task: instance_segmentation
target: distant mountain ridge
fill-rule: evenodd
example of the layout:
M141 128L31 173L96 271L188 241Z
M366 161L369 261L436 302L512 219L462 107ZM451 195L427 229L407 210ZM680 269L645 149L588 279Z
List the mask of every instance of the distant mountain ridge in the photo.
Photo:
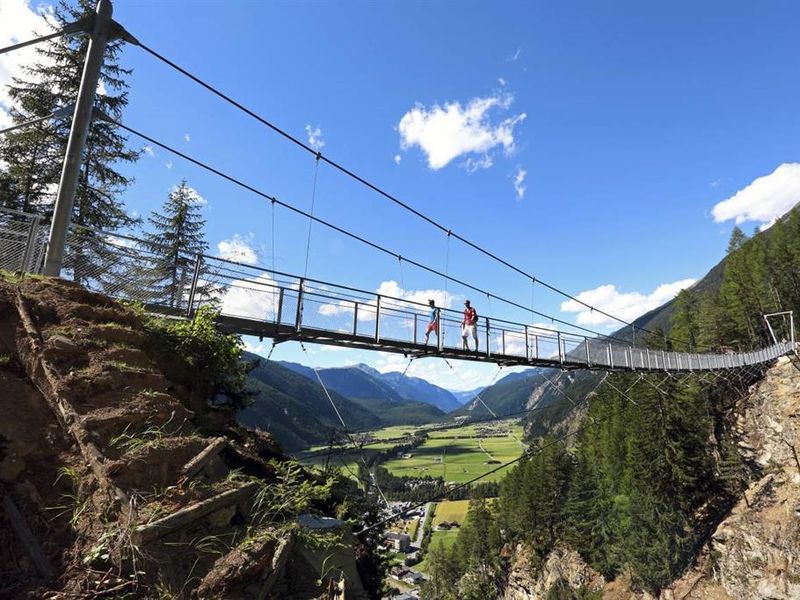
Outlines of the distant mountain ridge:
M359 364L346 367L322 368L316 369L325 384L350 400L377 400L395 403L406 401L421 402L434 406L445 413L459 408L462 404L450 391L417 377L413 377L397 372L382 373L367 365ZM316 381L316 376L313 369L304 365L280 361L282 366Z
M295 452L313 445L326 443L335 432L341 433L343 427L330 401L320 385L313 368L290 362L268 361L254 354L246 353L245 358L256 365L248 374L248 388L252 395L252 402L237 415L239 422L248 427L258 427L270 432L288 452ZM460 405L451 393L422 379L405 377L400 373L383 374L365 364L351 367L319 369L319 374L349 430L366 430L392 425L421 425L445 419L445 409L449 410Z

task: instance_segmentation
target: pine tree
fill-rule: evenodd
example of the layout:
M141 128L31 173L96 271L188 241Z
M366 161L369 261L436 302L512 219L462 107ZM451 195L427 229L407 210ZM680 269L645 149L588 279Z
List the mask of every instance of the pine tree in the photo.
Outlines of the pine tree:
M150 296L152 301L174 308L182 307L182 303L187 300L188 287L193 276L194 256L205 252L208 247L203 231L205 222L200 213L199 195L184 180L169 193L160 213L154 213L147 219L154 230L144 235L147 249L156 256L146 266L146 273L149 280ZM202 282L203 269L196 292L198 296L210 296L210 285Z
M17 130L6 135L0 141L0 158L6 165L4 176L10 184L2 186L2 205L51 216L71 121L66 119ZM125 210L119 195L132 180L117 170L119 164L135 161L140 153L127 149L127 139L111 124L97 120L91 124L82 159L82 165L73 209L72 222L85 227L109 231L130 226L137 222ZM34 116L43 116L58 108L74 103L78 94L89 37L83 34L56 38L42 44L38 50L38 62L26 68L23 77L15 78L7 88L14 105L11 112L12 122L18 123ZM98 280L106 270L114 266L102 236L86 229L79 229L72 233L65 266L73 271L73 278L78 281ZM131 73L119 65L118 59L122 44L122 40L112 40L107 45L101 77L102 93L98 93L95 107L118 120L128 102L127 85L123 78ZM58 29L95 11L94 0L77 0L75 7L62 0L54 10L52 27Z

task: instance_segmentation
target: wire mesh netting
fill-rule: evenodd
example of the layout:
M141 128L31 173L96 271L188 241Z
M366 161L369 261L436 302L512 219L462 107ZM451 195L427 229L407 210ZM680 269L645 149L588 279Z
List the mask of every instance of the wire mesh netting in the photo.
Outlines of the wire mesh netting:
M47 236L47 227L40 216L28 214L8 209L0 208L0 269L15 272L39 272L46 248Z

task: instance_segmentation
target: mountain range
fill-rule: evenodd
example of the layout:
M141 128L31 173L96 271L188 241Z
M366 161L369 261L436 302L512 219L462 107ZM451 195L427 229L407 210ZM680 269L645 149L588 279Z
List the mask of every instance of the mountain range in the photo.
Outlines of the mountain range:
M239 412L238 419L243 425L267 430L278 440L287 452L295 452L317 444L327 443L336 430L341 432L343 427L330 402L334 403L349 429L356 430L372 429L392 425L417 425L443 420L448 412L461 407L459 400L449 391L420 378L410 377L398 372L382 373L364 364L346 367L317 369L318 374L331 396L329 400L319 383L314 369L297 363L278 361L268 361L254 354L246 353L245 359L256 365L248 374L248 386L251 397L250 404Z

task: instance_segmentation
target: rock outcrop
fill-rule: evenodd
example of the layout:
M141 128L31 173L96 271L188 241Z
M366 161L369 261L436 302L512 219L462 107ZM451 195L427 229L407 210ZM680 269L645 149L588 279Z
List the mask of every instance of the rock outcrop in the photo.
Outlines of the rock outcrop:
M531 564L529 553L521 543L515 550L504 597L505 600L543 600L548 597L549 591L563 586L573 590L594 591L602 589L605 583L603 577L584 562L577 552L565 547L558 547L551 552L539 568Z
M763 476L749 486L728 517L721 522L700 555L695 566L661 596L670 600L709 599L754 600L758 599L789 600L800 598L800 444L800 366L797 359L782 358L751 391L740 410L737 426L739 451L759 467Z
M737 418L735 429L738 451L758 475L726 518L722 520L701 550L690 569L668 589L662 590L658 600L800 600L800 359L784 357L768 370L765 377L752 387L736 408ZM573 551L559 546L539 565L531 564L530 553L521 545L514 550L504 600L544 600L550 593L564 587L584 593L601 591L604 600L656 600L652 595L635 589L627 575L607 583Z

